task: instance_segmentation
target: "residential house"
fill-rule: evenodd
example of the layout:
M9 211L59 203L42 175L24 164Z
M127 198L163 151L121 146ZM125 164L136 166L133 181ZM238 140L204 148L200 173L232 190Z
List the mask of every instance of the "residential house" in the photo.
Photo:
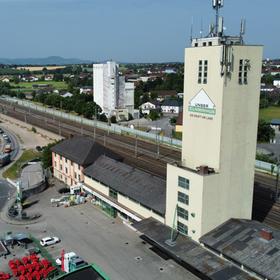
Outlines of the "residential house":
M162 103L161 108L163 114L179 114L180 108L179 102L175 99L167 99Z
M144 103L143 104L139 106L139 108L142 112L142 114L150 114L151 111L156 110L160 110L160 107L159 102L155 101L153 101Z
M93 94L93 88L90 86L83 86L85 87L81 87L80 90L80 94L84 94L82 93L86 94L91 95Z
M177 94L176 90L159 90L157 91L153 91L153 93L157 95L157 101L161 102L167 99L173 98L177 98Z
M110 150L104 147L97 143L89 137L76 136L72 138L65 140L52 147L52 159L53 173L54 177L65 183L66 185L71 186L84 181L84 169L96 161L100 155L106 155L117 160L122 160L122 158Z
M280 80L274 80L273 82L273 86L280 88Z
M9 83L10 82L9 78L5 77L4 76L1 80L2 82Z
M73 94L69 92L64 92L66 93L61 94L61 97L65 98L70 97L74 96L73 95Z

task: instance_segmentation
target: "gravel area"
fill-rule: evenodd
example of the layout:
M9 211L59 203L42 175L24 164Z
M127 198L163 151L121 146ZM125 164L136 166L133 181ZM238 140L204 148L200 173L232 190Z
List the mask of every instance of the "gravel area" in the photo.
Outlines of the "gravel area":
M14 134L16 135L19 140L21 148L28 149L34 148L37 146L44 146L56 140L58 140L62 139L62 137L53 133L47 131L40 128L34 127L36 128L36 132L35 134L32 130L32 125L27 124L23 122L12 118L2 114L0 114L0 120L1 122L0 127L2 127L10 131Z

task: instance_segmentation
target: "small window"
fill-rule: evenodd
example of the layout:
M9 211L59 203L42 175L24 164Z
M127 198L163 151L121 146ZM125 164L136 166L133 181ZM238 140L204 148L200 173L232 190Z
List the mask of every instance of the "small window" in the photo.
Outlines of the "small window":
M195 43L195 47L198 47L198 43Z
M187 235L188 233L188 227L184 224L178 221L177 224L177 231L181 233L182 234Z
M77 173L75 171L74 176L76 180L77 178Z
M110 188L109 191L109 196L114 199L117 200L118 193L114 190Z
M62 164L60 164L60 170L62 170Z
M189 196L187 194L180 192L178 192L178 201L186 205L189 205Z
M57 166L57 164L55 160L54 164L56 168Z
M60 160L62 160L62 156L60 154Z
M178 179L178 186L183 188L184 189L189 189L189 180L183 177L179 176Z
M203 46L206 46L206 42L203 42Z
M68 163L68 161L69 160L65 159L65 163Z
M209 42L208 45L211 46L212 46L212 42Z
M65 167L65 173L68 174L68 169L69 168Z
M81 175L78 175L78 179L80 183L81 180Z
M186 220L188 220L188 211L178 206L177 209L177 216L182 218Z

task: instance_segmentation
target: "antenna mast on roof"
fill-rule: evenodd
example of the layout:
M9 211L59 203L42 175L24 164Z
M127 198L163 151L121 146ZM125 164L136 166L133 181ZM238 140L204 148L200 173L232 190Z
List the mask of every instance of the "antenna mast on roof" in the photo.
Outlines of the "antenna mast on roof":
M212 0L212 5L213 7L216 11L216 20L215 31L215 35L218 36L219 34L219 11L223 6L224 4L224 0Z

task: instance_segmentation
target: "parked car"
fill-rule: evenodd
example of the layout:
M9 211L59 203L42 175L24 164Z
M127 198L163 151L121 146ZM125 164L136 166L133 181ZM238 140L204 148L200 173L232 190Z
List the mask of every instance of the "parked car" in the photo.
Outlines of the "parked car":
M40 240L40 244L43 246L47 246L55 244L61 241L60 240L58 237L46 237Z

